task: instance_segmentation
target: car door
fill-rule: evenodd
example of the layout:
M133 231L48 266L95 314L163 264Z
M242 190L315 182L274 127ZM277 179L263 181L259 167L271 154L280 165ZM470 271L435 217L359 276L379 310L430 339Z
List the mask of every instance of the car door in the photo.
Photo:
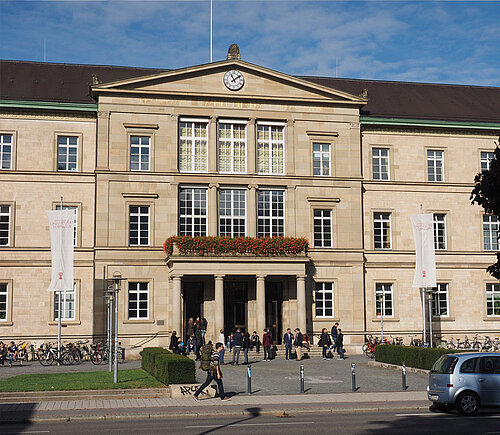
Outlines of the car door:
M500 405L500 356L483 356L480 360L478 370L478 382L480 390L481 402L484 405Z

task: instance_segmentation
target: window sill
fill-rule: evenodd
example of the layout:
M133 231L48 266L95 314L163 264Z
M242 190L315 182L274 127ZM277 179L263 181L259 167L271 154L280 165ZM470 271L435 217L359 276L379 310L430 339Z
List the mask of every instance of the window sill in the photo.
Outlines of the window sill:
M13 324L13 322L11 321L0 321L0 327L5 326L12 326Z
M325 321L332 322L340 322L340 318L336 317L328 317L324 316L326 317L315 317L314 316L313 321L323 322Z
M81 323L81 321L77 320L73 320L67 321L69 320L63 320L61 323L62 326L68 325L69 326L80 325ZM56 326L58 325L58 321L57 320L55 321L50 321L47 323L51 326Z
M397 318L390 318L384 317L383 321L385 322L383 323L390 322L397 322L401 321ZM372 318L372 322L377 322L381 323L381 318Z
M483 317L483 321L500 321L500 315L496 316L487 316Z
M123 324L154 324L156 320L152 319L127 319L122 321Z
M455 319L454 317L436 316L432 316L432 320L436 322L451 322L455 321Z

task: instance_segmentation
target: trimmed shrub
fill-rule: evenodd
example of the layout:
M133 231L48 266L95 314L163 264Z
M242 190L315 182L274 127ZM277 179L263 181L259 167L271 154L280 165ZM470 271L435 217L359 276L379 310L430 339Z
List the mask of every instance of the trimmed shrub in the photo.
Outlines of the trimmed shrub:
M142 360L141 367L161 382L165 384L196 383L195 366L195 362L187 357L175 354L162 348L145 348L142 353Z
M165 353L169 352L167 350L161 347L149 347L143 349L141 353L141 368L149 373L154 376L154 362L155 354Z

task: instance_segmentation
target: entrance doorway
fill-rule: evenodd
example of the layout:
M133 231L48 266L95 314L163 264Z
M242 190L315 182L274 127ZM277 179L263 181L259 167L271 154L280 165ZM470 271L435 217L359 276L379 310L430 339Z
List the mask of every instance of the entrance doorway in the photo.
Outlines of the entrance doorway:
M273 344L282 344L282 337L283 333L282 328L282 314L283 292L283 286L282 282L266 282L266 326L270 329L272 336Z
M204 293L203 282L183 282L183 299L184 303L183 305L184 311L183 326L182 337L187 339L186 334L188 320L192 317L194 321L198 315L201 319L203 316L203 307ZM181 336L180 331L177 331L179 336Z
M232 281L224 281L224 327L226 336L233 332L235 332L238 327L242 329L242 331L246 331L247 325L247 312L248 290L248 282Z

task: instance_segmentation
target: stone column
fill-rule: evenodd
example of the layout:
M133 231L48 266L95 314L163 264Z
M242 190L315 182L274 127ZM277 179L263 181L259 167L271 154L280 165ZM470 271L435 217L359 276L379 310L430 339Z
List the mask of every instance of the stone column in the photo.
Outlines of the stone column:
M216 337L218 338L220 330L224 328L224 275L215 275L215 327Z
M172 306L172 330L176 331L178 337L183 337L181 312L182 312L181 294L182 278L181 274L172 276L173 285L173 289L172 296L173 294Z
M257 193L258 185L250 184L247 191L247 237L257 237Z
M208 173L216 173L217 171L218 152L217 147L218 134L217 127L217 118L213 116L209 119L208 132Z
M247 133L247 170L249 174L254 174L257 172L256 163L257 148L256 127L256 118L252 118L248 120Z
M262 336L263 331L266 326L266 320L265 289L265 275L256 275L256 317L257 333Z
M307 325L306 320L306 302L305 279L305 275L300 275L296 277L297 293L297 327L301 329L299 330L303 333L307 332L306 329Z
M218 236L218 194L219 184L211 183L209 186L207 206L207 217L208 221L207 230L207 235L212 236Z
M286 134L285 141L286 151L285 173L288 175L295 175L296 171L296 156L295 131L294 133L295 120L289 119L286 124L286 129L285 127Z
M98 111L97 116L97 155L96 170L109 170L109 145L110 115L110 111Z

